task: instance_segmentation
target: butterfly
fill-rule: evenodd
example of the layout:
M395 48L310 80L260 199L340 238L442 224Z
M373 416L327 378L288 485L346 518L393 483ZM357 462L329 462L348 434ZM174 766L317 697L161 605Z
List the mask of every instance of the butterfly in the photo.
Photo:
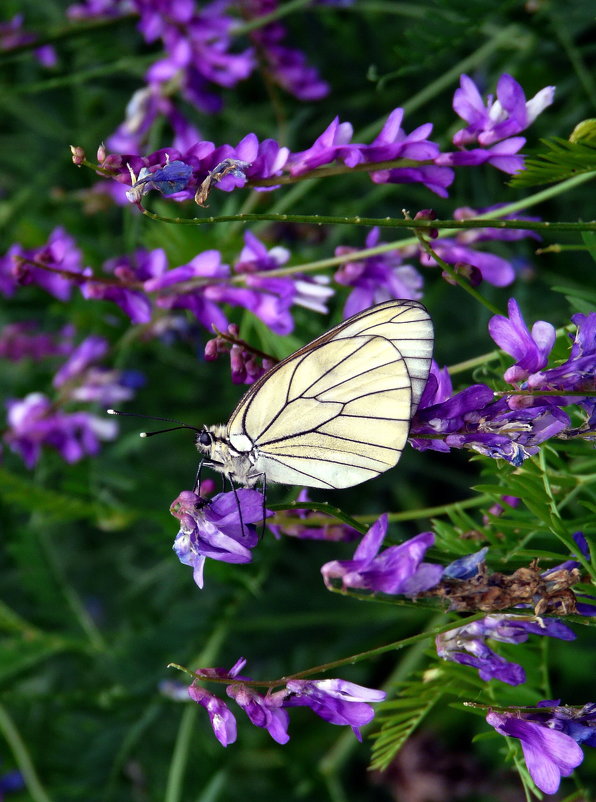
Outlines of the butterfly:
M196 439L196 446L205 457L204 465L221 473L234 482L247 487L269 482L335 489L351 487L372 478L393 467L399 460L407 439L411 420L416 411L429 374L433 345L433 328L427 309L417 301L393 299L364 310L339 324L277 364L249 388L236 407L226 425L203 426Z

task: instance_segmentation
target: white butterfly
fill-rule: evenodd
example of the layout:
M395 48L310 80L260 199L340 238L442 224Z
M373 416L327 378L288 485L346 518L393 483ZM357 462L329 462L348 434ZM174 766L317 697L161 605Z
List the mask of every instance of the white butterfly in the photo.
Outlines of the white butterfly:
M433 328L428 312L420 303L412 300L391 300L365 310L344 321L273 367L245 393L226 425L207 426L197 435L196 446L208 459L205 465L219 471L233 481L248 487L266 481L322 488L346 488L370 479L394 466L400 457L406 442L412 417L415 413L429 374L433 343Z

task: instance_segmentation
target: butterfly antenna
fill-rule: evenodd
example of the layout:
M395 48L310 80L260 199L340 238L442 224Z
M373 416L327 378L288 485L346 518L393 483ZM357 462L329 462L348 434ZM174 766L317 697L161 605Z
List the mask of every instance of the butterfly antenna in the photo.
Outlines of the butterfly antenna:
M189 429L200 433L203 429L179 421L175 419L165 418L167 417L152 416L143 414L124 411L113 409L108 409L106 414L141 418L178 424L176 426L160 430L149 432L141 432L140 436L144 438L163 433L183 429Z

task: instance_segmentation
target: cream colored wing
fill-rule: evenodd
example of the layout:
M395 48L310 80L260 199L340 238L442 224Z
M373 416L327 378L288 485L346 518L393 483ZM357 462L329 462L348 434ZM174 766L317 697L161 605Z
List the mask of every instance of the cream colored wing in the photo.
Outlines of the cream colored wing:
M255 444L259 455L254 469L263 472L269 481L318 487L339 488L352 486L375 476L396 465L406 441L411 418L417 406L428 375L432 350L432 325L425 309L418 302L393 300L368 309L344 322L277 365L246 393L227 424L231 444L245 442L245 435Z

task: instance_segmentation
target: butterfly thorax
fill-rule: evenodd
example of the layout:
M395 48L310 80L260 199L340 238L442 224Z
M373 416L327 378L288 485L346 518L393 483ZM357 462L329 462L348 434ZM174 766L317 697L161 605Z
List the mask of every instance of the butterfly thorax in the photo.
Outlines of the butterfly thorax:
M255 445L245 434L232 443L225 425L219 424L212 426L207 426L197 435L196 444L198 451L205 455L208 460L205 465L223 474L239 484L250 487L256 484L262 477L262 473L255 470L255 463L258 457L258 451Z

